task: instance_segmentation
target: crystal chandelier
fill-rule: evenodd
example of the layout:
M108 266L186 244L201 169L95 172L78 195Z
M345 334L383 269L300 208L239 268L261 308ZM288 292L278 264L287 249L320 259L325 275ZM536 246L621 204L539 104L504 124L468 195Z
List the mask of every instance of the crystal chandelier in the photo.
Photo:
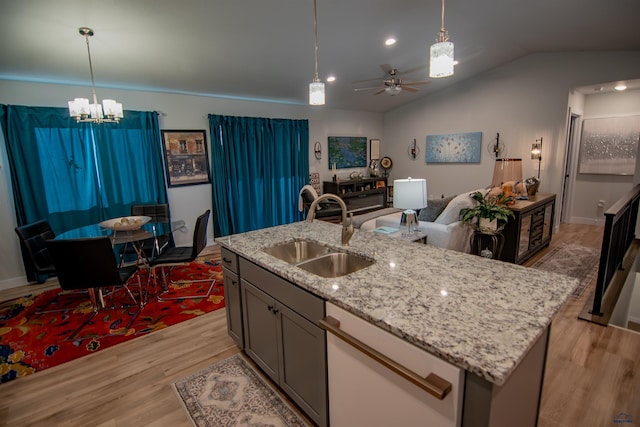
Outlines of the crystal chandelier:
M430 78L436 78L447 77L454 74L454 46L452 42L448 41L448 33L445 27L444 20L445 2L442 0L441 27L438 35L437 42L430 47Z
M309 85L309 105L325 105L325 90L324 83L319 79L318 72L318 54L317 31L317 21L316 4L316 0L314 0L314 42L315 68L315 72L313 80Z
M121 104L112 99L104 99L102 104L98 104L94 79L89 42L89 37L94 35L93 29L86 27L81 27L79 30L80 35L84 36L86 40L92 88L93 101L92 105L87 98L76 98L68 103L70 116L76 119L78 123L83 122L90 122L98 124L105 122L108 123L118 123L123 116L123 109Z

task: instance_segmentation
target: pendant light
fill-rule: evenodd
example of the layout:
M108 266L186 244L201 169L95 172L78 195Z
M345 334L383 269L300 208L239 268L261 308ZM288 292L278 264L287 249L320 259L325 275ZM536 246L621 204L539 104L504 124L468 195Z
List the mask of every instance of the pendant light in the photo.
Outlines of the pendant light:
M444 24L445 2L446 1L442 0L441 23L441 27L437 39L437 43L430 46L430 78L436 78L447 77L454 74L454 47L453 43L449 41L448 34Z
M324 83L319 79L318 72L318 54L317 31L317 21L316 4L316 0L314 0L314 42L315 68L315 72L313 80L309 85L309 105L325 105L325 90Z
M86 27L81 27L79 30L80 35L84 36L86 40L92 88L92 98L93 103L89 105L89 100L85 98L76 98L68 103L70 116L80 122L89 122L99 124L104 122L109 123L118 123L123 116L123 109L121 104L112 99L104 99L102 105L98 103L97 98L94 79L89 42L89 37L94 35L93 29Z

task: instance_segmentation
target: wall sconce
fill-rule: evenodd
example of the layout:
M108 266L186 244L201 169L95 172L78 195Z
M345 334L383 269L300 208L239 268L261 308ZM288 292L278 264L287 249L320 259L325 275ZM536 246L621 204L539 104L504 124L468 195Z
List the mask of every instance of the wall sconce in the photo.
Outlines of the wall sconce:
M321 150L321 143L318 141L316 141L314 147L314 154L316 159L320 160L321 158L322 151Z
M420 152L420 148L417 145L416 139L413 139L413 141L408 147L408 155L410 160L416 160Z
M531 155L531 159L538 160L538 173L537 178L540 179L541 162L541 158L542 146L543 138L541 137L541 138L536 140L536 141L533 145L532 143Z

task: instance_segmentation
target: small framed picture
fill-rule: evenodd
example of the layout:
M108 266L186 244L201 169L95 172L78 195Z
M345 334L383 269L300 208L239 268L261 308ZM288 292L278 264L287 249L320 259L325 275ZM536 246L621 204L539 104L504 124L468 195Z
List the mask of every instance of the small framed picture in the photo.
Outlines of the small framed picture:
M165 164L168 186L171 187L206 184L211 182L207 149L206 131L202 130L161 130L165 157Z

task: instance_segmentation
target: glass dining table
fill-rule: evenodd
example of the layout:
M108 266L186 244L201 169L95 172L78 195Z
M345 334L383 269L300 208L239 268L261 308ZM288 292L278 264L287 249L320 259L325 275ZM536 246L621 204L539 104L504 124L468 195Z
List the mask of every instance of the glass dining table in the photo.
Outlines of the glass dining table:
M120 230L109 228L105 228L98 224L93 224L73 229L59 234L54 238L57 240L68 239L89 238L106 236L110 238L113 246L124 244L132 244L138 256L138 263L148 266L148 258L158 254L160 250L158 243L158 237L170 234L185 227L185 220L177 220L169 222L148 222L133 230ZM154 244L153 253L148 256L143 252L140 243L148 239L154 239Z

